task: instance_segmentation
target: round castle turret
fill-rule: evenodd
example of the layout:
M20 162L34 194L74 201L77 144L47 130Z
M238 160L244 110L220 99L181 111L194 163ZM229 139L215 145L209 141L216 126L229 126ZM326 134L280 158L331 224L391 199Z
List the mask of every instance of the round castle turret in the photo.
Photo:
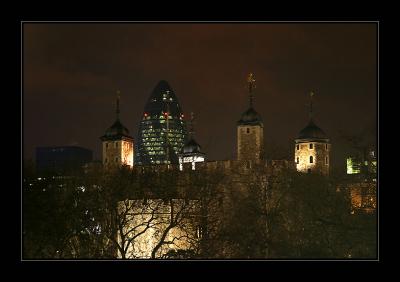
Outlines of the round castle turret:
M329 167L330 158L329 154L331 149L331 145L329 139L323 130L316 125L313 120L312 115L312 101L311 103L310 116L310 120L308 125L300 131L298 136L295 140L295 159L296 167L297 171L301 172L310 173L319 173L325 175L329 175Z

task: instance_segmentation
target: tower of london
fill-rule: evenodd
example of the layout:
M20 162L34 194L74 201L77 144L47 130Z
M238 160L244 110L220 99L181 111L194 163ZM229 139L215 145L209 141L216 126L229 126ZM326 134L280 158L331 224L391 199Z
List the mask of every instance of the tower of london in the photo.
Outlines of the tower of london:
M138 184L143 190L142 196L128 196L119 202L119 212L126 213L126 209L133 208L140 217L130 217L126 220L131 223L126 226L124 230L135 229L131 226L142 226L133 232L133 236L143 233L125 252L118 251L119 257L144 258L159 257L175 250L190 249L190 240L200 240L201 234L205 233L201 223L202 201L197 187L201 181L207 185L209 175L219 179L217 185L213 186L213 193L218 192L218 203L212 207L212 214L218 218L220 228L226 224L223 218L228 218L235 210L234 198L246 198L253 192L250 187L255 186L262 197L257 200L265 201L273 199L273 194L267 195L282 174L291 172L310 173L329 176L329 153L331 149L329 139L321 129L315 125L312 118L307 126L299 134L295 140L295 160L266 160L264 149L264 128L262 117L256 112L254 100L256 81L253 73L247 77L249 102L247 110L242 113L237 123L237 135L236 160L208 161L205 153L195 139L192 114L189 130L186 128L177 98L166 81L162 81L158 84L147 102L139 130L139 150L136 154L134 165L132 158L133 139L117 117L117 121L102 138L103 144L103 162L106 167L109 160L115 159L115 164L129 167L138 179L150 177L150 181L145 184ZM190 209L191 216L183 227L172 225L169 219L179 215L179 210ZM168 235L151 228L147 231L138 221L147 222L150 218L168 229ZM170 178L174 192L166 197L162 182L169 174L174 176ZM162 236L170 238L183 238L174 243L168 243L158 247L157 242ZM221 252L229 257L233 247L225 246ZM129 155L130 159L117 159L115 152ZM130 144L125 149L117 146L122 143ZM156 205L161 211L154 213ZM120 234L118 240L122 241Z

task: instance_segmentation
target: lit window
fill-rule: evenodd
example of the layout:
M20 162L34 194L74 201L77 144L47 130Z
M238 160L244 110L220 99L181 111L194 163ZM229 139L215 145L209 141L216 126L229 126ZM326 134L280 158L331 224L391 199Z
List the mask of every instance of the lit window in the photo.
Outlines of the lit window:
M313 149L313 144L311 142L309 145L309 149Z
M201 238L202 236L202 230L201 226L198 226L197 229L197 238Z
M310 156L310 163L313 163L313 156Z

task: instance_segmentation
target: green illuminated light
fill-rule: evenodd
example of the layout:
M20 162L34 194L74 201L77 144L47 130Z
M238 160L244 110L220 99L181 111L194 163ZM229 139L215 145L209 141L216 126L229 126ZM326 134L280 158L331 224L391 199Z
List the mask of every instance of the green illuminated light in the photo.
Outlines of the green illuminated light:
M355 159L350 157L348 158L347 159L347 174L359 174L361 172L360 167L360 163L355 160L353 160Z

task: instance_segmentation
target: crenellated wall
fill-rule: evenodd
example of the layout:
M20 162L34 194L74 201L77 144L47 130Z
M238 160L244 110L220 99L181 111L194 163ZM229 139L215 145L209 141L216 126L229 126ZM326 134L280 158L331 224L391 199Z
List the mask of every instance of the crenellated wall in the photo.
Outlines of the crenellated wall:
M162 238L163 233L177 216L184 209L189 209L190 217L178 219L179 223L168 231L164 241L173 243L164 244L156 253L156 257L161 257L171 251L176 250L192 250L198 248L197 244L200 237L201 216L200 201L204 195L195 192L208 187L211 191L208 206L212 209L207 215L209 220L221 228L234 211L232 207L234 199L248 196L252 186L266 189L267 181L270 174L277 174L285 169L295 169L293 163L288 161L244 161L228 160L226 161L215 161L198 163L196 170L192 170L190 163L184 164L184 168L181 172L178 165L135 166L131 169L137 173L139 179L141 174L147 179L150 174L151 178L145 185L152 186L158 185L162 188L177 187L178 192L173 199L164 199L153 193L146 193L145 199L129 199L119 202L120 211L123 215L125 210L130 209L126 219L127 224L124 228L124 233L128 230L134 230L125 240L129 240L129 236L134 236L144 231L141 235L134 240L127 253L128 258L150 258L152 252ZM151 223L149 227L145 230L147 223ZM117 239L122 243L120 235ZM121 257L120 251L117 257Z

